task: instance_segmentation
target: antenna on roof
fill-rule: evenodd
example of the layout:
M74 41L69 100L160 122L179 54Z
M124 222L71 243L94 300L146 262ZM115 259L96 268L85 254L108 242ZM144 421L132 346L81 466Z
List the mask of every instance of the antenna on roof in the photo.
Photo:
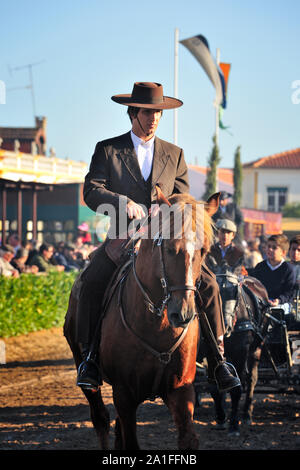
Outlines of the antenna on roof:
M30 89L31 91L32 103L33 109L33 113L34 121L36 116L35 99L34 90L33 77L32 68L35 66L39 65L44 62L45 62L45 60L41 60L41 61L24 65L23 66L13 67L8 66L9 71L12 76L12 71L18 71L27 68L29 72L29 85L20 87L16 87L7 89L7 91L13 91L19 89Z

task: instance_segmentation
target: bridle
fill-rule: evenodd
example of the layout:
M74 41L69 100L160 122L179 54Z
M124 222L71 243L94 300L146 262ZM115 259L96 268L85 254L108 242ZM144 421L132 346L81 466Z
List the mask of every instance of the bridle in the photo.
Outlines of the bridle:
M159 248L160 263L162 275L160 279L164 294L164 296L160 306L157 306L153 303L137 275L135 264L135 255L133 255L133 273L136 281L143 295L145 302L152 313L156 313L160 318L171 297L172 292L182 290L190 290L198 293L197 287L192 285L180 285L170 286L167 279L165 265L163 250L163 238L160 233L159 236L154 239L154 244Z
M160 235L155 241L155 243L159 249L160 259L162 273L161 282L164 292L164 297L160 307L157 307L151 300L141 282L137 274L135 264L136 253L132 249L132 266L134 277L142 293L146 304L151 312L155 313L161 317L166 306L171 297L172 292L179 290L191 290L197 293L198 291L197 287L189 285L169 286L167 280L164 260L163 251L163 237ZM179 346L187 333L191 321L195 319L196 314L193 315L187 324L182 327L183 329L176 341L168 351L162 352L157 351L135 332L127 322L126 320L122 303L122 295L125 279L128 274L125 274L120 282L118 301L120 312L122 322L127 331L137 338L144 347L146 349L159 359L160 362L165 366L170 362L172 354ZM153 390L157 389L159 382L159 378L162 373L162 369L156 378Z

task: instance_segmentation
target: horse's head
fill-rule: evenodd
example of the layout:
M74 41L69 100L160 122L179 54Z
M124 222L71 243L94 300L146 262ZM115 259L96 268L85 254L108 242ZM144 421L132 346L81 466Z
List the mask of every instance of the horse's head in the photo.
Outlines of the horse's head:
M151 260L154 274L157 282L153 286L151 291L156 293L155 304L161 302L162 307L167 309L169 323L174 327L184 327L194 318L196 311L195 299L196 285L200 277L202 263L211 243L213 234L212 229L211 217L218 207L219 192L204 203L196 200L188 194L180 194L171 196L166 204L160 205L160 211L156 217L157 229L152 237ZM163 291L163 300L161 300Z

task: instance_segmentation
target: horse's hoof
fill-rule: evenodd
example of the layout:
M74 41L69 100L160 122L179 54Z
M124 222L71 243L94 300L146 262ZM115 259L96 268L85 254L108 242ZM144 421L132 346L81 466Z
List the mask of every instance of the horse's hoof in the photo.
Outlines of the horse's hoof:
M222 421L216 421L216 424L215 429L218 430L225 430L227 428L226 421L226 420Z
M236 429L230 429L228 433L229 436L232 437L239 437L240 435L240 431Z

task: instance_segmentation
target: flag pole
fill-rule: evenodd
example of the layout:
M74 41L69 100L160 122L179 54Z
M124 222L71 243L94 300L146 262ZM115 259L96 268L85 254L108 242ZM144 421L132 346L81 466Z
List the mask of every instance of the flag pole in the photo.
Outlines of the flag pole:
M216 145L219 145L219 106L216 102L215 107L216 109L215 122L216 130L215 128ZM220 50L221 49L217 48L216 53L216 61L218 67L220 63Z
M216 103L216 123L215 136L216 140L215 142L217 147L219 147L219 105L220 104ZM216 61L218 67L220 63L220 50L218 47L216 50ZM218 174L218 168L216 168L216 191L220 190L219 189Z
M177 28L175 29L174 46L174 97L178 99L178 51L179 33L179 29ZM177 145L177 125L178 111L175 107L174 112L174 144Z

